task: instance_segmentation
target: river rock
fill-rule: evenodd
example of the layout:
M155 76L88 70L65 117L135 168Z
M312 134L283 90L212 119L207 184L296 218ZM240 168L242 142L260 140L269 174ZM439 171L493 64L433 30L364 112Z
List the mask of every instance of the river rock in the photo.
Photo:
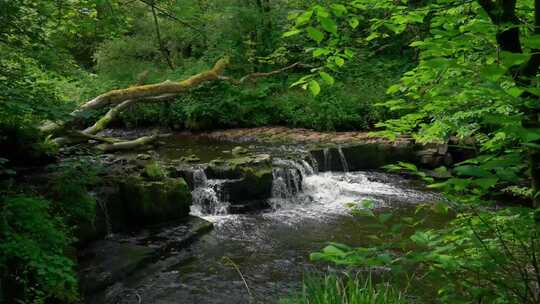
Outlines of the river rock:
M266 200L271 197L272 185L273 178L272 171L272 159L270 155L266 154L259 154L257 155L244 156L228 160L219 160L219 162L211 162L205 171L208 178L213 179L227 179L223 182L221 192L227 197L227 201L231 203L231 207L230 211L237 213L243 211L262 209L268 207Z
M236 146L231 150L232 154L236 156L248 154L249 150L245 148L240 146Z
M80 285L83 293L87 294L102 289L127 276L139 268L152 261L157 253L156 249L151 248L134 244L124 243L111 240L103 240L93 243L84 250L81 257L79 277L80 279Z
M191 163L195 163L200 161L200 158L193 154L191 155L182 157L179 159L183 162Z
M142 154L138 154L136 158L142 160L149 160L153 157L151 155L144 153L140 153Z
M165 221L179 219L189 215L191 200L191 195L186 183L182 178L176 179L165 179L161 181L151 181L149 182L137 180L121 184L120 193L127 201L126 210L131 217L136 221L151 224L162 223Z
M191 193L187 184L183 178L164 178L158 181L148 181L140 177L133 176L117 182L116 192L111 195L107 202L108 215L114 230L121 229L119 230L141 227L151 224L158 224L170 221L181 219L189 215L192 200Z
M198 238L212 229L213 224L201 218L190 216L180 222L163 227L159 226L140 232L133 236L126 236L118 235L110 239L97 241L90 244L79 253L79 274L81 290L86 295L90 295L111 285L127 277L137 270L139 270L148 264L173 251L178 251L183 249Z

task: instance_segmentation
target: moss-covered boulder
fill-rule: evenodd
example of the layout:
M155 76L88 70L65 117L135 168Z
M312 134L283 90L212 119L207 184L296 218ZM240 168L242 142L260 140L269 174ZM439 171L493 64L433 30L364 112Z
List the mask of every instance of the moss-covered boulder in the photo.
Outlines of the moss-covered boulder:
M157 224L181 219L189 215L192 200L191 193L187 184L183 178L164 178L158 181L149 181L140 177L132 176L118 182L117 187L117 191L112 195L107 203L108 215L114 230L125 228L141 227L146 225Z
M248 167L242 169L242 178L227 181L223 185L223 190L226 194L229 202L233 204L238 203L242 203L248 201L255 201L269 199L271 196L273 177L271 167Z
M259 169L266 169L271 168L272 158L269 154L258 154L254 155L249 155L226 160L218 159L211 161L208 165L205 171L208 178L215 179L238 179L243 177L247 173L255 171Z
M230 212L237 213L254 210L261 209L268 207L266 200L271 198L273 177L272 170L272 159L270 155L266 154L259 154L257 155L249 155L227 160L219 160L211 162L206 169L206 174L208 178L215 179L227 179L221 186L221 191L231 205Z

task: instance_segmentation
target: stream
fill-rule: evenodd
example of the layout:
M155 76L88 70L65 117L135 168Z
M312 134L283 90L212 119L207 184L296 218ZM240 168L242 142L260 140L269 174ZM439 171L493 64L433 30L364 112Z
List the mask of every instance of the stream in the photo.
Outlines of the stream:
M227 196L220 193L220 186L225 180L207 178L203 170L194 169L193 176L195 184L192 193L194 200L191 213L213 223L215 228L184 249L172 252L90 298L89 303L259 303L274 303L299 288L304 275L316 271L323 271L330 266L308 260L310 253L321 249L329 242L339 242L354 246L366 245L370 240L365 235L370 229L364 220L351 214L351 203L368 199L374 202L377 209L390 210L398 215L411 212L416 204L434 201L437 196L420 188L417 184L400 176L376 171L359 171L349 172L346 158L340 152L342 168L340 172L324 171L325 164L310 160L296 160L274 157L272 195L268 202L271 207L261 211L238 214L229 214ZM231 146L212 147L206 142L196 153L206 160L208 151L220 151ZM180 148L169 147L161 154L168 158L178 157L172 151Z

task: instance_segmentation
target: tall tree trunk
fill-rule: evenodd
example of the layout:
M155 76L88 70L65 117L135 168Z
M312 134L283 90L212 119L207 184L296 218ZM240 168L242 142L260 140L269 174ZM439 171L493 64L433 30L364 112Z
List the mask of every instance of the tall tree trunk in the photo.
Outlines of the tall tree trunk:
M165 46L161 36L157 15L155 7L155 1L153 0L150 3L152 14L153 16L156 33L157 40L158 42L158 46L160 50L163 55L165 60L170 68L173 69L175 68L173 62L172 63L170 52L166 46Z

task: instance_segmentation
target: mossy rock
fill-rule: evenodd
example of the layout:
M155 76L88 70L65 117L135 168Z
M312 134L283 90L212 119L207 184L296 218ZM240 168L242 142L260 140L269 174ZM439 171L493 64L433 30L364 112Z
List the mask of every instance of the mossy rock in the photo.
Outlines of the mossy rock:
M232 154L237 156L240 155L244 155L248 153L250 151L247 148L239 146L235 146L231 151Z
M272 159L270 155L266 154L258 154L254 155L244 156L226 160L219 159L211 161L205 171L208 178L217 179L240 179L245 175L245 171L248 171L259 168L266 168L271 167L271 163Z
M127 226L128 228L139 227L152 224L158 224L170 221L181 219L189 215L192 198L188 185L183 178L165 178L160 181L147 181L139 177L130 177L125 180L118 183L118 191L112 198L107 205L113 226Z
M273 180L272 169L272 159L270 155L266 154L260 154L258 155L251 155L239 157L223 161L211 162L206 170L207 178L220 179L227 179L222 186L222 190L229 202L233 205L231 210L252 210L261 209L267 207L266 200L271 197L272 184ZM235 208L235 206L242 206L242 208Z
M226 194L230 203L233 204L237 203L242 204L251 201L265 200L271 197L272 184L273 180L272 169L269 165L268 167L248 168L242 168L242 178L228 181L223 184L223 190Z

